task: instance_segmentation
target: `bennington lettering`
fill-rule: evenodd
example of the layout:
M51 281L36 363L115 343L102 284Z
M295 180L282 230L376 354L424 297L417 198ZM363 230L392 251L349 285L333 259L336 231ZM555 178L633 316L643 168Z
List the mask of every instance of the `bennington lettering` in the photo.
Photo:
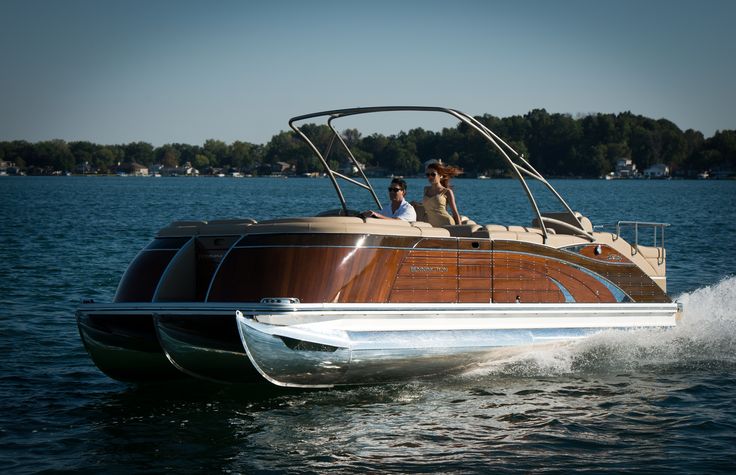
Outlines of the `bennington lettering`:
M448 267L435 266L411 266L409 270L413 273L420 273L418 272L426 273L435 272L439 273L441 272L445 273L448 271Z

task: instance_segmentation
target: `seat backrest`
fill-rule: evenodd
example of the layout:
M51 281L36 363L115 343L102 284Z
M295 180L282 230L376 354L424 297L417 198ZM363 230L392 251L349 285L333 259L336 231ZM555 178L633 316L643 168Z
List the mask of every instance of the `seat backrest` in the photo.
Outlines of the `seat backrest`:
M547 213L542 213L542 217L551 218L574 226L578 226L577 222L572 217L569 213L563 212L549 212ZM579 219L584 231L591 233L593 232L593 227L591 221L580 213L575 211L575 216ZM545 228L554 230L558 234L574 234L572 230L558 225L557 226L553 223L545 223ZM532 226L537 228L541 227L538 218L534 218L532 222Z
M415 201L410 202L410 203L414 208L416 212L417 216L417 220L415 221L428 222L423 204L423 203Z
M450 225L442 226L442 228L447 229L452 237L473 237L473 233L483 228L476 224L464 224L462 225Z

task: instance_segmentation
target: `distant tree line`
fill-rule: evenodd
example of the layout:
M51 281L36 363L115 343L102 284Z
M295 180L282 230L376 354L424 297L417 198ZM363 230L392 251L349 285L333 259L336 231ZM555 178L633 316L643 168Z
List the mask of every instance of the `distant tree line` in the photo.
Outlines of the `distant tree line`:
M664 119L655 120L631 113L586 115L574 118L567 114L549 114L545 109L536 109L524 115L502 118L486 115L477 118L528 159L534 167L547 176L572 177L598 177L612 171L618 159L629 158L642 170L656 163L664 163L677 176L693 176L705 170L719 170L731 175L736 171L736 130L719 131L707 140L701 132L690 129L683 132L673 123ZM238 141L228 144L211 138L201 146L175 143L155 147L145 141L119 145L101 145L83 141L50 140L33 143L21 140L0 142L0 161L12 162L20 169L39 174L55 171L79 172L88 169L101 173L113 173L120 164L137 163L146 166L160 164L165 167L175 167L187 163L205 173L209 170L234 170L256 174L269 174L276 170L299 174L323 170L308 147L293 131L286 131L273 136L266 145ZM422 172L422 162L434 158L463 167L467 175L496 174L505 169L504 161L476 132L462 124L437 132L415 129L389 136L374 134L364 137L355 129L344 130L343 139L354 149L356 158L375 174L388 173L410 176ZM322 151L327 147L331 131L326 126L307 124L304 129ZM329 156L332 166L339 168L346 159L339 150Z

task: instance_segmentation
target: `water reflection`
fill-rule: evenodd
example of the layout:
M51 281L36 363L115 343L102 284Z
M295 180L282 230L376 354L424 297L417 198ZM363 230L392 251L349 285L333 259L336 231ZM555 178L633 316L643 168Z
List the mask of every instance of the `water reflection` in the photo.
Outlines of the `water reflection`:
M86 355L75 327L73 312L82 297L109 302L128 263L158 229L177 219L253 217L260 220L287 215L311 214L336 206L328 180L242 180L98 178L22 178L3 181L4 224L0 229L0 280L4 284L0 312L0 351L4 358L0 395L5 410L0 415L0 461L7 472L72 471L76 473L251 472L314 473L561 471L580 469L605 471L698 472L736 472L736 378L736 279L727 277L736 267L734 254L709 240L735 232L736 187L734 183L561 181L553 182L574 209L584 212L596 224L632 219L673 223L667 232L669 288L685 305L685 320L673 333L604 334L581 345L564 346L493 362L462 375L397 385L316 391L286 390L265 385L256 387L222 386L203 382L129 386L110 380L97 370ZM459 209L479 222L529 222L528 204L502 201L506 194L518 195L519 184L508 180L456 180ZM410 193L420 193L424 180L410 181Z

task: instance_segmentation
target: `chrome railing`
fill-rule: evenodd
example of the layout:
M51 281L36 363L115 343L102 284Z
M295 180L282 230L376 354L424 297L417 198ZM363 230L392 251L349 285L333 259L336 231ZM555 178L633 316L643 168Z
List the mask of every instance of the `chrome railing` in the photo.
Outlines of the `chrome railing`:
M644 222L636 221L618 221L616 224L616 231L614 236L614 240L618 239L621 235L621 227L633 227L634 235L632 244L632 256L638 254L639 238L639 227L652 228L653 232L653 242L652 247L657 248L658 252L657 262L661 265L664 261L665 257L664 251L665 245L665 228L671 225L668 223Z

